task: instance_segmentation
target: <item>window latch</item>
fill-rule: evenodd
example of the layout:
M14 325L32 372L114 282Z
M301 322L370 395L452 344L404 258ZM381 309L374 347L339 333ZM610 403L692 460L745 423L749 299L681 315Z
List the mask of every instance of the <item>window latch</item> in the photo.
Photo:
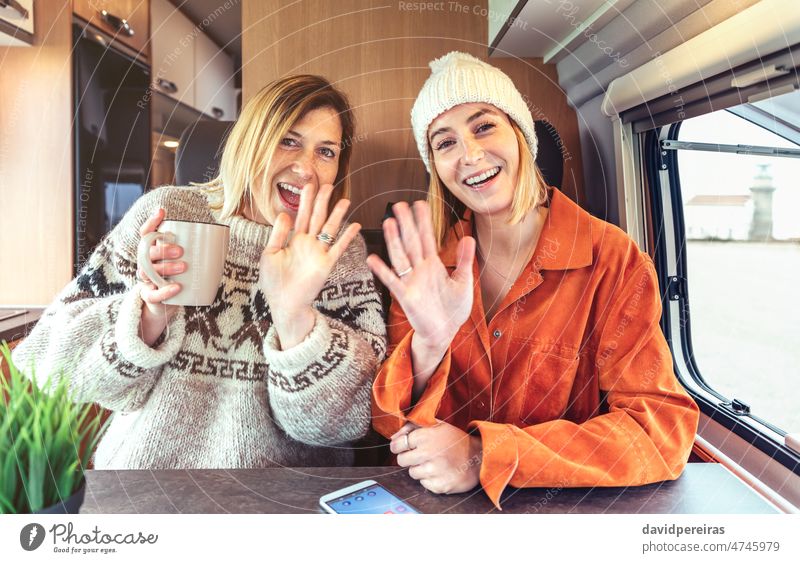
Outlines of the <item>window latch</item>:
M720 403L720 406L726 409L736 415L742 416L750 414L751 410L749 405L737 399L733 399L732 401L728 402Z
M671 301L677 301L686 297L686 279L678 276L670 276L667 290L669 299Z

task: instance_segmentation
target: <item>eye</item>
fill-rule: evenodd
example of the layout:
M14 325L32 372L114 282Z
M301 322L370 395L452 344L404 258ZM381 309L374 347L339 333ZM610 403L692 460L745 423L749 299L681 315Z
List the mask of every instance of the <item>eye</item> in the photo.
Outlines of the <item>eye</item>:
M292 147L297 147L300 145L299 144L295 139L288 137L281 139L281 143L283 146Z
M335 151L328 147L324 147L320 149L320 153L324 156L328 158L334 158L336 155Z
M451 146L455 142L451 139L445 139L441 141L436 145L436 151L442 150Z
M476 128L475 132L478 133L482 133L490 130L494 128L495 127L494 123L486 122L481 124Z

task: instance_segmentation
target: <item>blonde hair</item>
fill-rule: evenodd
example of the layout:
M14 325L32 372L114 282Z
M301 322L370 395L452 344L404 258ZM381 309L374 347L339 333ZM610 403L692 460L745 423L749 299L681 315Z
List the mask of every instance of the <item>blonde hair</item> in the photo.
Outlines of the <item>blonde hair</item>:
M205 188L209 194L212 208L219 211L222 218L228 218L241 212L244 196L249 197L252 205L254 183L260 178L263 196L270 199L272 188L264 173L269 168L272 157L281 140L296 122L311 110L322 108L330 108L336 112L341 124L342 134L335 187L330 203L331 208L341 199L349 196L349 169L355 126L352 110L345 95L330 84L325 78L314 75L294 75L274 81L263 88L246 104L225 142L218 175L209 182L197 185Z
M545 203L547 198L547 185L532 155L527 141L522 131L512 119L510 122L515 134L519 151L519 169L508 223L513 225L521 221L528 211ZM435 168L433 150L428 144L428 156L431 163L430 178L427 199L431 212L434 233L440 249L446 241L448 230L462 218L466 210L466 206L451 193L439 178Z

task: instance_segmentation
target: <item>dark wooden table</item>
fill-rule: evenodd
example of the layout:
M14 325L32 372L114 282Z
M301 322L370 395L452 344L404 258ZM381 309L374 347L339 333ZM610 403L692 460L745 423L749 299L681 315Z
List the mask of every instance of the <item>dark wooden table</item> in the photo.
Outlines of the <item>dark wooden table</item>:
M88 485L81 513L319 513L318 500L322 495L366 479L374 479L424 513L498 513L481 489L458 495L435 495L426 491L403 470L396 467L350 467L346 468L282 468L225 470L87 471ZM638 487L617 488L545 489L507 489L502 500L503 513L777 513L775 508L718 463L689 463L680 479Z

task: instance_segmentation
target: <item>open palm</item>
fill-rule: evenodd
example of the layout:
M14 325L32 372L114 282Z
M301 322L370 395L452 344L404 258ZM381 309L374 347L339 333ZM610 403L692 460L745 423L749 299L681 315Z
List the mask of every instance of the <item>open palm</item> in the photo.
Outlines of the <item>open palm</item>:
M333 189L331 185L321 186L319 195L315 197L313 185L306 185L302 192L300 205L294 223L294 232L290 235L292 224L291 218L284 213L280 214L275 222L269 241L262 254L260 261L260 286L272 309L295 311L310 306L320 293L336 262L359 231L360 225L356 223L349 225L334 244L329 245L318 238L321 233L336 238L350 203L347 199L340 200L328 216L328 205Z
M459 329L469 317L473 299L473 277L472 266L476 242L470 237L464 237L459 243L457 250L457 269L450 275L439 257L428 205L423 201L416 201L413 214L405 202L394 205L395 219L391 218L384 221L383 228L387 247L394 271L375 255L368 257L368 265L393 294L418 337L431 344L449 344Z

